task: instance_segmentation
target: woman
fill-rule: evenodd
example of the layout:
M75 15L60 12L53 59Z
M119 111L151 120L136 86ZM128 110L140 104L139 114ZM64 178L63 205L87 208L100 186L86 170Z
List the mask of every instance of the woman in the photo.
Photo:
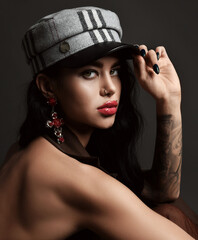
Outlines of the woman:
M173 66L166 53L165 48L161 47L148 51L145 45L137 46L121 43L122 31L117 15L111 11L95 7L82 7L73 9L68 9L46 16L28 30L23 38L23 45L28 61L33 71L33 78L28 91L28 110L26 119L21 128L19 142L12 147L9 152L0 173L0 206L1 210L0 223L0 235L2 239L128 239L193 239L189 234L170 221L150 209L145 203L155 208L156 203L165 202L178 198L181 166L181 116L179 110L181 95L179 80ZM160 153L157 147L152 170L145 173L141 171L136 158L135 144L141 131L142 120L136 105L135 80L128 59L134 59L134 71L139 82L156 100L157 111L160 121L165 123L166 129L160 131L168 133L169 138L176 134L176 141L178 146L170 156L160 159ZM163 164L170 163L168 159L173 158L174 153L175 162L168 168L162 168ZM169 123L178 124L173 133ZM164 183L167 177L170 182L169 187ZM163 214L159 206L157 211ZM166 143L161 149L166 150ZM161 181L156 184L156 179Z

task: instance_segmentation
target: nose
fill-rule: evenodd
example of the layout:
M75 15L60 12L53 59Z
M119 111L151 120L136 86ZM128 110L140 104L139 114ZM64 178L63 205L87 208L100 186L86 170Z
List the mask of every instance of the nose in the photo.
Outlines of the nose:
M106 90L108 96L113 96L111 95L115 94L116 90L117 87L110 74L109 73L105 73L101 78L100 89L100 93L102 96L106 95L104 89Z

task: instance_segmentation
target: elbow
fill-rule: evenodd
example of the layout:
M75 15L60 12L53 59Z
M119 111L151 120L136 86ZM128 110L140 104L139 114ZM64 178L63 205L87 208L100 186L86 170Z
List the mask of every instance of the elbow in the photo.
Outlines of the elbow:
M175 200L179 199L180 195L180 191L177 191L177 192L173 194L170 198L171 201L177 201Z
M157 197L156 201L162 203L173 202L177 200L180 196L180 190L178 190L173 192L169 192L165 193L165 192L158 193L156 199Z
M169 200L169 201L173 202L171 201L176 201L180 196L180 190L179 186L176 190L175 188L175 191L171 191L168 193L167 193Z

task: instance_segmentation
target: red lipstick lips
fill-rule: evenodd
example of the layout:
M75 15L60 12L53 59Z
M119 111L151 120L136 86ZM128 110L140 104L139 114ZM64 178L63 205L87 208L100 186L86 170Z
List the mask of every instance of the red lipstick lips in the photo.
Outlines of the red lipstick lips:
M110 101L108 101L99 107L97 108L99 109L104 108L107 107L105 108L117 107L118 104L117 101L113 100L113 101L108 100Z
M118 105L117 101L113 100L113 101L108 100L110 101L108 101L99 107L97 108L99 112L100 112L105 115L111 115L116 113L117 109L117 105Z

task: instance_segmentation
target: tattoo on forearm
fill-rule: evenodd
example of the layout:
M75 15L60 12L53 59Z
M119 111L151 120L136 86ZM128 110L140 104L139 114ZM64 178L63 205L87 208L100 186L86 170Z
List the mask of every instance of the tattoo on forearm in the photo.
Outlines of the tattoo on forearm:
M181 177L182 153L182 132L181 121L176 121L172 115L162 115L157 117L157 133L155 151L154 159L152 168L154 171L157 180L156 187L161 189L163 188L164 193L172 193L177 194L179 193Z

